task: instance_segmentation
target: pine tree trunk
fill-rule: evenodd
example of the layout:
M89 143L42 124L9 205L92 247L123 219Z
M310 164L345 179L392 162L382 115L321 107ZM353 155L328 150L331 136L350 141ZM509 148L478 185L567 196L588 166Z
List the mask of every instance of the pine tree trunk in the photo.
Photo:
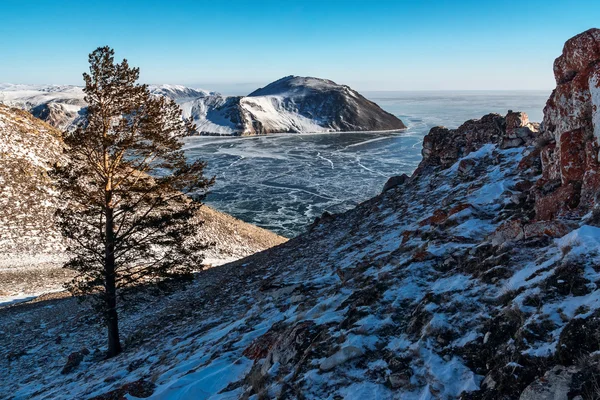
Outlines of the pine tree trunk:
M106 278L106 321L108 332L108 357L116 356L122 352L119 336L118 317L116 306L116 300L115 263L114 250L115 244L113 210L111 206L111 197L110 192L107 195L106 222L105 266Z

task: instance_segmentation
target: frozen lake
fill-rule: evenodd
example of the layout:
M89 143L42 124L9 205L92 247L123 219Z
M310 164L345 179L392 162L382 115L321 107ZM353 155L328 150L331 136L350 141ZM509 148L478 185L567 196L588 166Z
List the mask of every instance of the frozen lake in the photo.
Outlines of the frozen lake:
M191 159L199 158L208 161L207 175L216 175L217 181L206 201L209 205L243 220L274 231L288 237L292 237L304 231L307 225L326 210L333 213L342 212L379 193L388 177L404 173L411 174L421 159L421 141L431 127L439 125L455 128L468 119L478 118L491 111L505 114L509 109L528 112L530 120L541 122L543 108L550 92L538 91L504 92L365 92L365 96L379 104L382 108L400 117L408 127L406 131L395 133L371 133L287 134L240 138L230 137L196 137L185 139L185 149Z

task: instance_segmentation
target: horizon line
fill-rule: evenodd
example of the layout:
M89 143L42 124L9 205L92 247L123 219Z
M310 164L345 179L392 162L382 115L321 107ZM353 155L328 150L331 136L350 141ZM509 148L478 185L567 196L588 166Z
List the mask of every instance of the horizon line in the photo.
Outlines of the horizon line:
M363 92L418 92L515 92L550 91L554 90L554 87L546 88L530 88L526 89L520 88L509 88L505 89L489 88L472 89L454 88L426 89L357 89L349 85L342 84L342 85L351 87L352 89ZM83 87L85 86L80 84L58 83L20 83L0 81L0 85L4 84L13 85L38 86L64 86ZM173 85L182 86L194 89L210 89L210 85L198 84L170 83L155 83L139 82L142 84L151 85ZM227 84L223 83L222 85L232 85L230 86L242 85L246 86L250 83L235 83ZM263 87L259 83L257 88ZM210 90L214 91L218 93L218 90ZM226 90L230 92L235 90Z

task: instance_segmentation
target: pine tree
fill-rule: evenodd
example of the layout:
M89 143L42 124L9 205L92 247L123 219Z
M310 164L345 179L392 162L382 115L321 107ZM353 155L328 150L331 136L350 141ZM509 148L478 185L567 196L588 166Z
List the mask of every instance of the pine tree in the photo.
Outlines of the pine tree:
M108 330L108 357L121 353L117 304L121 288L141 283L152 284L189 273L202 264L202 250L207 247L198 240L196 234L201 225L197 219L197 212L208 188L215 181L204 177L205 162L187 163L180 138L195 131L192 122L182 118L181 110L172 100L151 94L146 85L138 84L139 68L130 68L126 59L115 65L113 49L102 46L89 55L90 73L84 73L87 119L73 133L65 133L66 152L69 163L54 169L59 191L69 206L57 211L57 220L68 245L70 257L65 267L76 271L76 277L66 286L75 295L90 295Z

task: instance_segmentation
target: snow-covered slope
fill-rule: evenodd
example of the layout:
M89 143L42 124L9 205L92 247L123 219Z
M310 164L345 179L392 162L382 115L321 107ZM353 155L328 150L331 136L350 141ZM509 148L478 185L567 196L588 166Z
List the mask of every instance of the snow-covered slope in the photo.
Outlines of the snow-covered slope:
M70 274L60 269L64 257L62 239L54 224L54 210L64 205L53 189L53 184L47 172L54 164L63 161L61 133L44 122L19 109L11 108L0 104L0 297L0 304L8 297L29 295L60 289ZM205 221L202 236L205 242L215 244L205 252L206 264L217 265L232 261L284 242L284 238L204 206L200 209L199 219Z
M237 135L245 129L240 104L240 97L228 97L217 94L207 96L179 103L185 118L192 117L196 125L199 134L212 135Z
M0 312L4 335L0 339L0 371L10 371L16 378L0 383L0 392L16 398L90 398L104 394L169 399L227 399L250 398L314 399L513 399L528 390L538 397L543 383L560 379L575 394L585 391L596 361L589 355L600 349L598 341L581 326L597 327L600 307L599 224L592 219L535 221L533 203L528 197L541 168L533 139L536 133L526 125L524 114L512 113L507 116L489 115L444 133L453 145L438 146L443 138L438 129L431 132L421 168L409 179L398 180L399 185L343 214L321 218L308 232L278 247L225 266L204 271L190 287L165 298L150 299L139 293L137 309L123 311L123 332L127 345L125 353L111 360L103 360L104 330L86 322L84 310L72 299L43 302ZM69 355L83 347L94 350L72 372L60 374ZM28 320L36 329L21 330L18 320ZM527 386L548 373L540 388ZM510 141L518 134L524 138L520 144ZM511 123L517 116L521 120L520 127ZM43 367L38 360L44 360L51 368Z
M250 135L285 132L375 131L404 129L405 125L396 117L388 113L350 88L324 79L289 76L281 79L244 97L228 97L214 92L177 85L149 86L152 93L170 97L180 105L186 118L193 117L200 134L217 135ZM61 129L67 129L74 126L85 111L82 88L71 86L36 86L1 84L0 89L0 102L30 111L36 116Z
M71 127L79 121L82 115L82 110L85 106L83 89L81 87L65 85L61 86L57 85L26 85L0 84L0 103L29 111L35 116L47 122L51 125L61 130L67 129Z
M205 97L216 93L207 91L203 89L195 89L180 85L174 85L164 84L162 85L149 85L149 90L156 95L160 95L169 97L174 99L179 103L194 99L201 97Z

